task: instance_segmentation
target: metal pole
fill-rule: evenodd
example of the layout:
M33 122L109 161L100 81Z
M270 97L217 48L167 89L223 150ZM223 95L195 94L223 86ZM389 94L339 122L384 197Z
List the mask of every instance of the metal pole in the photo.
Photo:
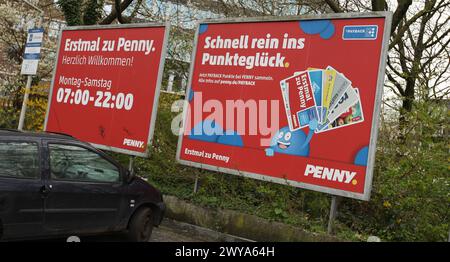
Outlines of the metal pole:
M199 184L199 178L198 174L196 174L194 188L194 194L198 192Z
M328 234L332 234L333 232L334 223L337 216L337 211L338 205L341 199L341 197L336 196L332 196L332 200L330 210L328 225L327 232Z
M24 121L27 108L27 105L30 91L31 87L32 77L31 75L28 75L27 80L27 82L24 95L21 111L19 121L18 130L22 131L23 129Z
M18 130L22 131L23 129L24 122L27 109L28 99L29 99L29 95L31 88L32 79L32 75L28 75L27 78L27 82L24 95L18 126ZM42 25L43 21L44 11L41 9L32 4L25 0L23 2L40 12L40 16L37 23L36 28L40 28Z
M175 75L173 72L169 72L169 77L167 87L167 91L169 92L173 92L173 87Z
M130 156L129 159L129 171L132 175L134 171L133 165L134 163L134 156Z

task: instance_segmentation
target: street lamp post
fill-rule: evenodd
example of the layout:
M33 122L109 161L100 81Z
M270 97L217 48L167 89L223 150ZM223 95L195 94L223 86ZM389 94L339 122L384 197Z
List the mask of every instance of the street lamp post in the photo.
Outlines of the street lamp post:
M27 80L22 106L19 120L18 129L19 130L23 130L23 127L27 108L27 104L29 99L29 95L31 88L32 79L32 75L28 75ZM42 26L43 21L44 11L33 4L25 0L23 0L23 2L31 7L36 10L40 12L40 16L37 23L36 27L39 28Z

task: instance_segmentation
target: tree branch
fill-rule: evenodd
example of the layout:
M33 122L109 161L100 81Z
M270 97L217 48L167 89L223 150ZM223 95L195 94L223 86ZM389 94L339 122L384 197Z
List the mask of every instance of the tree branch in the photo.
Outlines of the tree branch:
M404 0L400 1L401 0L398 1L398 5L393 15L392 21L391 34L395 31L400 22L406 15L406 13L409 7L412 3L412 0Z
M333 12L337 13L341 13L344 11L339 7L338 3L337 3L333 0L325 0L325 1L328 5L333 11Z
M425 48L428 48L434 45L439 42L448 35L450 34L450 29L448 29L448 30L444 32L441 36L437 37L437 39L431 42L429 42L433 39L430 37L430 39L425 42Z
M372 5L372 11L383 11L387 9L387 5L385 0L373 0L371 1Z
M120 5L121 0L115 0L115 5L114 5L116 12L117 16L117 20L122 24L125 24L130 22L129 20L122 16L122 13L124 9L121 9L121 3Z
M386 75L388 78L390 82L392 82L397 89L401 96L404 96L405 94L405 93L400 83L387 71L386 70Z
M389 50L390 49L394 46L400 41L401 41L404 34L411 25L419 18L424 15L428 12L430 12L429 10L423 9L417 13L403 24L399 27L399 25L398 23L397 26L399 28L398 31L396 35L395 32L391 30L391 33L394 37L389 46Z
M116 8L112 8L111 13L100 22L98 23L102 25L106 24L110 24L118 17L117 10ZM120 10L122 11L128 8L129 6L133 1L134 0L123 0L120 5Z
M387 60L387 64L389 68L393 73L399 77L404 78L404 75L395 68L392 64L390 57L388 55Z

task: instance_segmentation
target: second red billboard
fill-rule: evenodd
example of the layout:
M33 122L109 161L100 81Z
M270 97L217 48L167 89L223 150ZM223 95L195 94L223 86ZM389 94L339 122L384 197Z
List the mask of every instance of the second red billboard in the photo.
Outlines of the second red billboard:
M382 12L367 14L350 14L282 20L229 20L200 23L197 34L190 80L184 111L183 132L179 140L177 158L181 163L202 168L305 188L337 195L366 200L370 197L378 121L384 76L385 61L391 14Z

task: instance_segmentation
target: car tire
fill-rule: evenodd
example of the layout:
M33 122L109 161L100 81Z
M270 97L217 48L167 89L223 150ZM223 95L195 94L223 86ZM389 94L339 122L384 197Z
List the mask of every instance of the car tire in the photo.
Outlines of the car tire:
M128 239L133 242L149 242L153 229L153 224L154 222L152 208L141 208L134 214L130 222L129 226L128 235Z

